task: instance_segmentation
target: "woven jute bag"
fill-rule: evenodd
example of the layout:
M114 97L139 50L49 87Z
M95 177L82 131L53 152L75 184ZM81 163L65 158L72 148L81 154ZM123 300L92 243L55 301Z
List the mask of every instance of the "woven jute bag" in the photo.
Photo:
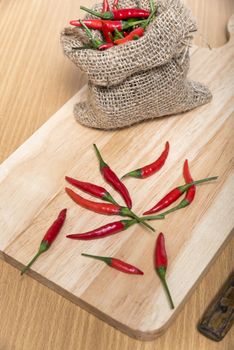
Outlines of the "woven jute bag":
M178 0L163 0L156 3L158 8L156 18L148 27L143 37L138 40L114 47L105 51L92 50L92 49L79 50L75 48L83 46L88 39L80 28L65 28L61 35L61 41L65 55L83 71L87 73L88 79L88 96L85 102L77 103L74 108L74 116L80 123L89 127L104 129L112 129L121 128L148 119L184 112L209 102L212 96L208 88L201 84L187 79L190 61L189 54L189 49L193 35L197 28L188 9ZM149 10L149 0L120 0L120 7L132 8L139 7ZM102 4L97 4L93 9L101 11ZM94 32L95 36L100 38L100 32ZM93 18L89 14L86 18Z

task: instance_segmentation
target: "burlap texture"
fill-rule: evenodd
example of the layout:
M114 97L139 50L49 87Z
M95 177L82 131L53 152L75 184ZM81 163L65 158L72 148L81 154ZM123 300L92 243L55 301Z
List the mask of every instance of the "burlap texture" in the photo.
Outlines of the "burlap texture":
M179 0L163 0L157 3L158 7L157 17L147 29L146 33L141 39L117 46L105 51L89 50L77 50L73 48L82 46L87 39L82 30L66 28L61 36L61 40L65 54L83 71L87 73L89 82L89 93L87 101L76 105L74 109L74 113L77 120L86 126L104 129L113 129L128 126L146 119L168 115L186 111L208 102L211 98L211 92L202 84L186 80L189 67L189 46L192 39L192 34L196 29L196 25L193 20L190 13ZM139 7L149 9L149 0L120 0L120 7ZM101 4L95 6L96 9L101 9ZM95 35L100 35L97 31Z

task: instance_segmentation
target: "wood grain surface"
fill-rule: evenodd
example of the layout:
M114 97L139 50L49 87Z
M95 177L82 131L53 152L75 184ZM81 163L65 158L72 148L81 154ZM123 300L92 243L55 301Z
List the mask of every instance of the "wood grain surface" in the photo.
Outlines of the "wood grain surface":
M148 343L142 343L131 339L108 326L29 278L23 281L19 279L18 272L1 261L0 300L1 321L0 336L0 349L89 349L93 348L104 349L151 349L156 348L165 349L174 346L174 335L178 333L178 349L231 349L231 335L227 336L221 344L213 344L198 334L195 329L196 322L201 315L203 308L222 283L230 270L233 263L231 252L233 248L230 244L223 252L180 315L164 336L154 342ZM26 2L22 1L19 9L12 1L4 2L0 3L1 16L0 21L1 33L0 39L5 41L6 50L1 53L1 78L0 92L2 97L0 114L1 120L1 157L2 161L11 152L71 96L83 84L84 80L61 56L59 44L53 50L54 38L67 19L72 17L77 7L77 2L70 2L63 4L58 1L55 6L53 2L49 5L45 2L37 3L33 1L30 5ZM214 33L210 33L209 43L215 47L223 40L224 34L220 37ZM224 9L222 13L227 14L231 7L231 1L226 7L222 1ZM73 88L75 91L63 91L64 86ZM212 2L212 11L215 11L215 2ZM206 5L201 2L201 8L205 9ZM201 13L199 18L204 18L205 13ZM216 35L211 43L212 34ZM226 24L224 20L220 28ZM53 18L47 15L53 13Z

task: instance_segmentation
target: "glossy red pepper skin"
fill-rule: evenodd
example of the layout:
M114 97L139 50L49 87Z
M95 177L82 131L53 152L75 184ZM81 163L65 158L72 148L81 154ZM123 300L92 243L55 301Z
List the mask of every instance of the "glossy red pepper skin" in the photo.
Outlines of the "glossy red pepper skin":
M210 181L215 180L219 177L215 176L217 177L212 177L194 181L191 183L180 186L175 188L171 191L164 197L153 207L149 210L142 214L145 215L149 215L158 212L167 207L171 204L175 202L179 197L191 187L194 185ZM164 214L165 216L165 213L161 213Z
M138 20L131 22L118 20L113 21L111 20L91 19L89 20L84 20L82 21L89 29L100 30L101 32L103 23L105 23L106 26L111 33L113 33L116 29L120 31L131 28L131 27L145 23L145 20ZM77 27L82 27L82 25L79 20L72 20L71 19L70 24Z
M184 208L191 204L194 198L196 192L196 188L195 185L193 185L186 191L186 195L184 199L176 206L162 213L162 215L166 216L167 215L171 213ZM193 182L188 165L188 161L186 160L184 163L184 165L183 172L186 183L188 184L192 182Z
M174 304L171 297L170 292L167 285L165 277L166 277L166 272L168 264L168 262L165 245L165 239L163 233L160 233L156 241L154 260L155 269L160 278L165 289L170 303L171 308L174 309Z
M146 10L137 8L129 8L113 10L108 12L102 13L89 9L83 6L80 6L80 10L81 9L95 16L103 19L112 20L123 20L133 18L147 18L150 16L150 12Z
M66 192L73 201L83 207L87 209L100 214L109 215L120 215L122 207L111 203L99 203L86 199L79 195L69 188L65 188Z
M121 260L111 257L107 257L92 255L83 253L80 255L87 257L88 257L99 260L104 262L108 265L120 271L128 274L132 274L143 275L144 273L136 267L125 262Z
M132 201L129 193L126 187L120 180L118 177L112 170L104 161L102 158L100 153L96 145L94 143L94 147L98 158L100 166L100 170L104 178L107 182L107 183L111 184L116 191L121 195L125 202L128 208L131 209L132 207Z
M107 201L116 205L118 205L117 203L106 189L102 187L91 183L80 181L76 179L66 176L65 179L72 185L80 189L85 192L103 200Z
M143 36L144 34L145 29L143 27L139 27L130 32L127 36L122 39L118 39L113 42L117 45L119 45L124 44L130 41L134 40Z
M68 238L76 240L90 240L102 238L118 233L127 229L138 221L134 220L121 220L119 221L113 222L102 226L94 230L84 233L71 234L66 236Z
M192 178L189 167L188 160L186 159L184 163L183 171L183 175L186 183L189 183L193 182L193 178ZM192 203L195 197L196 191L196 186L194 185L188 189L186 193L185 199L184 200L188 202L188 205Z
M99 50L103 51L109 49L113 47L115 45L112 43L108 43L104 44L103 43L100 47L99 45Z
M109 31L109 29L107 23L106 25L104 21L103 20L102 27L102 31L104 38L107 44L108 43L112 43L111 35L112 36L110 29ZM99 48L100 50L100 47Z
M102 20L98 19L92 19L88 20L83 20L83 22L89 29L100 30L102 29ZM74 26L78 27L82 27L81 22L80 24L80 20L71 20L69 23Z
M163 151L158 159L152 163L143 167L132 171L124 175L122 178L129 177L139 178L143 179L148 177L154 174L160 170L162 168L166 161L169 153L169 147L170 149L169 142L166 142L164 151Z
M49 228L45 234L41 242L38 252L25 268L21 271L21 275L23 275L30 267L41 254L48 250L51 245L56 238L60 231L63 225L66 218L67 209L63 209L59 214L57 218Z
M115 204L109 203L99 203L91 201L82 197L69 188L65 188L66 191L69 196L74 202L87 209L100 214L107 215L119 215L125 217L130 217L136 219L138 223L139 223L145 226L155 232L154 228L152 227L143 220L140 218L135 214L127 207L123 207Z

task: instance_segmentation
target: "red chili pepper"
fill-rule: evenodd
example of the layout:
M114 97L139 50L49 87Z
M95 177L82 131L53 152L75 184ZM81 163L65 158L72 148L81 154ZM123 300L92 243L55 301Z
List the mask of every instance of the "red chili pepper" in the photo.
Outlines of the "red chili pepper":
M102 30L102 25L104 22L110 32L114 32L115 30L116 29L120 31L127 29L128 29L137 25L142 25L147 21L145 20L134 20L134 18L131 22L118 20L118 21L95 19L91 19L87 20L83 20L82 22L90 29L98 30ZM77 27L82 27L82 25L79 20L73 20L69 22L71 23L70 24Z
M108 0L103 0L103 7L102 12L104 13L111 10L110 9L110 8Z
M193 182L193 178L192 177L189 169L188 160L186 159L184 163L183 171L183 175L186 183L190 183ZM194 199L196 192L196 186L194 185L190 187L186 193L186 195L185 200L189 203L187 204L191 204Z
M76 179L66 176L65 178L69 183L85 192L103 200L109 202L113 204L118 205L118 204L107 190L104 188L91 183L80 181Z
M102 13L89 9L83 6L80 6L80 10L81 9L95 16L103 19L112 20L112 19L117 20L122 20L132 18L147 18L150 16L150 12L146 10L137 8L121 9L113 10L108 12Z
M30 267L41 254L48 250L60 231L63 225L66 218L66 215L67 209L63 209L59 214L57 218L50 227L47 231L44 237L41 242L38 252L25 268L21 271L21 275L23 275Z
M123 198L128 208L132 209L132 203L129 192L128 191L126 187L120 180L110 167L104 161L96 145L94 143L94 147L100 164L100 170L104 178L107 182L107 183L111 184L116 191L120 193L120 194Z
M119 0L114 0L113 4L113 8L112 6L113 10L117 10L118 8L118 4Z
M102 20L98 19L91 19L87 20L83 20L83 22L89 29L100 30L102 29ZM71 20L69 23L74 26L78 27L82 27L82 23L81 25L80 20Z
M102 44L103 45L99 46L99 50L104 51L102 50L106 50L113 47L115 45L112 43L107 43L105 44L106 43Z
M118 39L114 41L114 44L119 45L124 44L130 41L138 39L144 35L144 33L145 29L143 27L139 27L130 32L127 36L122 39Z
M167 211L162 213L164 216L177 210L182 209L191 204L195 196L196 190L196 189L195 185L193 185L186 191L186 195L184 199L176 206L175 207L168 210ZM186 160L184 163L184 168L183 170L184 176L186 183L190 183L194 181L193 180L190 173L188 165L188 161Z
M171 191L164 197L153 207L149 210L142 214L145 215L149 215L157 212L167 207L174 202L185 192L191 187L194 185L209 181L215 180L219 177L209 177L211 178L207 178L192 182L193 183L183 185L176 188L175 188Z
M143 275L144 273L136 267L127 263L123 261L112 257L108 257L92 255L83 253L80 255L87 257L89 257L95 259L100 260L104 262L111 267L115 268L116 269L125 273Z
M74 202L87 209L95 212L100 214L109 215L115 215L126 216L131 217L135 219L140 223L149 228L153 231L155 232L155 230L143 220L133 213L129 208L110 203L99 203L92 201L89 200L82 197L69 188L65 188L66 191L69 196Z
M106 43L112 43L111 35L111 31L109 29L108 25L103 21L102 29L103 35L105 39Z
M166 280L166 272L168 263L166 251L165 246L165 241L163 233L160 233L156 241L155 254L155 269L158 274L165 289L166 293L167 293L171 308L174 309L174 304L170 294L169 288L168 288Z
M168 156L169 150L169 142L166 142L165 148L164 150L158 159L154 162L150 164L136 170L130 172L124 175L122 178L128 177L143 178L141 179L146 178L154 174L162 168L165 163Z
M84 233L71 234L66 236L68 238L78 240L90 240L94 239L103 238L117 233L125 230L137 222L137 221L133 219L134 220L123 220L110 223L100 227L94 230Z

